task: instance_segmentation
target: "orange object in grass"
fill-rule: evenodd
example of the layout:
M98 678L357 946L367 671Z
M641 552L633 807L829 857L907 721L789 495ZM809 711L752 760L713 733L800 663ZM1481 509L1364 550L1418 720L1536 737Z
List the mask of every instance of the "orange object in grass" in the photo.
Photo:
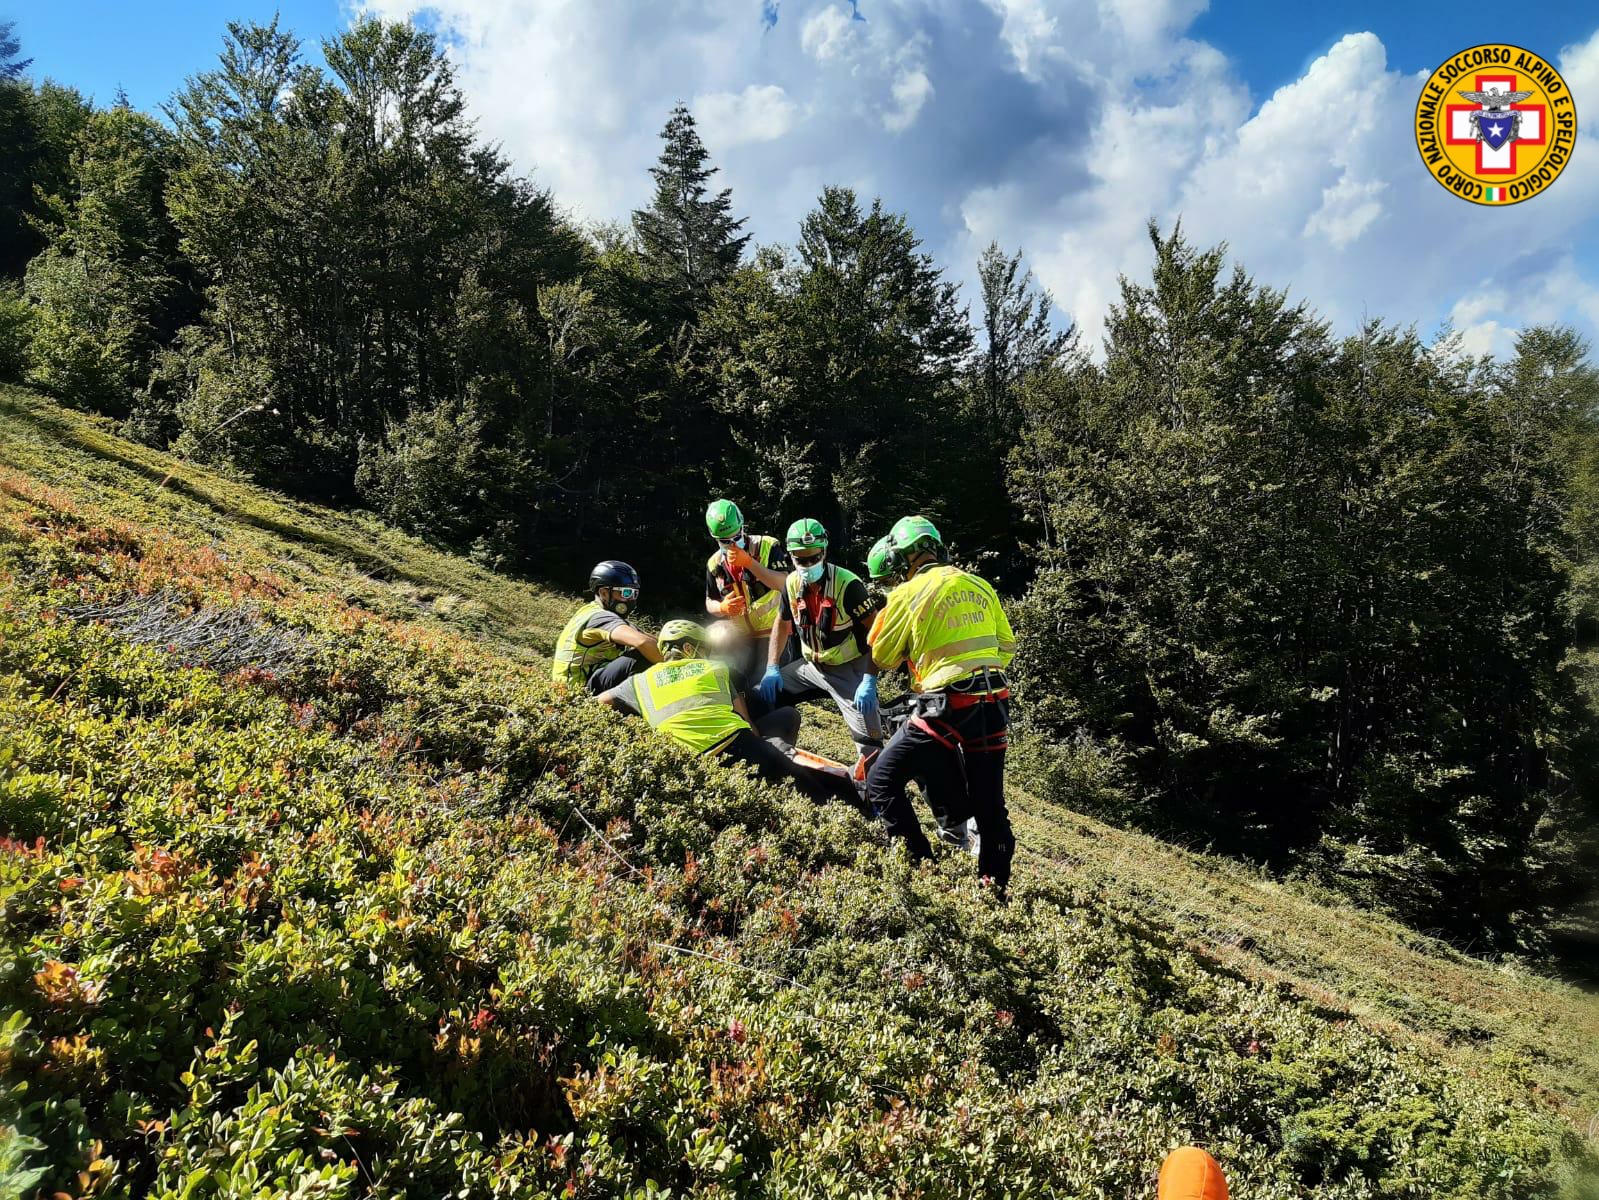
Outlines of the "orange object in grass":
M1170 1151L1161 1168L1158 1187L1158 1200L1229 1200L1226 1180L1220 1167L1212 1156L1198 1147L1186 1146Z

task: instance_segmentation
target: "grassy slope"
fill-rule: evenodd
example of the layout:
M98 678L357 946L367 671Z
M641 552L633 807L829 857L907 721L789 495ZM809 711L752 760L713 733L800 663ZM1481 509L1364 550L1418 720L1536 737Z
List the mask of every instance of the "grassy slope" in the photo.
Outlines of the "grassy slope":
M1022 872L1069 871L1109 908L1176 933L1195 949L1252 978L1282 985L1333 1011L1344 1011L1425 1052L1447 1057L1463 1068L1519 1063L1530 1084L1556 1095L1573 1123L1586 1127L1599 1111L1599 1004L1576 989L1525 971L1477 961L1386 920L1268 881L1235 863L1191 852L1090 819L1012 787ZM335 591L373 611L468 634L507 654L526 659L547 653L574 599L529 583L512 581L396 533L376 521L297 503L119 439L103 423L67 412L18 389L0 389L0 469L11 468L96 503L126 519L151 524L202 543L221 538L300 584Z
M571 606L569 597L501 576L455 556L434 551L373 518L345 514L297 502L187 464L116 436L108 425L59 408L21 389L0 387L0 463L105 507L114 514L203 542L225 538L232 547L246 547L291 581L315 590L329 590L380 615L443 626L478 638L495 649L524 659L548 654Z

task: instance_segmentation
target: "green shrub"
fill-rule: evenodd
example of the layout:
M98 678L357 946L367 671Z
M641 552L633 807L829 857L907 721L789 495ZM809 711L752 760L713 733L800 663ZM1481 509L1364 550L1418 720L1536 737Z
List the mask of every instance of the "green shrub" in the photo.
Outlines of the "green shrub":
M0 381L16 382L23 380L28 367L34 320L33 307L13 284L0 285Z
M71 404L115 414L126 406L128 394L135 384L144 329L123 310L114 271L93 271L87 259L49 249L28 265L26 291L36 307L30 349L30 380Z
M1113 820L1124 820L1138 811L1144 794L1128 765L1126 752L1118 743L1102 743L1079 727L1073 734L1055 741L1042 737L1024 742L1012 759L1012 767L1025 775L1042 794L1056 796L1075 810Z
M447 403L417 411L391 425L384 440L363 446L356 484L364 496L388 521L432 541L464 547L491 527L502 464L484 438L483 422L471 406Z
M0 1148L0 1169L76 1195L1140 1196L1165 1149L1198 1140L1229 1164L1237 1196L1553 1198L1585 1157L1575 1134L1510 1072L1463 1077L1280 991L1239 980L1061 883L1021 885L1009 906L996 905L959 858L917 871L860 819L643 737L614 714L555 692L542 671L241 572L222 556L71 509L43 489L0 509L0 993L0 1075L15 1132ZM118 598L153 592L196 609L239 610L299 634L306 653L281 670L249 665L220 675L207 648L140 640L129 627L70 614L113 611Z
M229 466L248 476L268 474L287 465L293 456L280 413L273 414L273 382L267 369L259 363L229 355L223 347L205 341L187 330L174 349L163 353L159 361L157 387L172 398L172 421L178 433L172 446L176 453L200 461ZM158 400L151 398L153 420L161 420Z

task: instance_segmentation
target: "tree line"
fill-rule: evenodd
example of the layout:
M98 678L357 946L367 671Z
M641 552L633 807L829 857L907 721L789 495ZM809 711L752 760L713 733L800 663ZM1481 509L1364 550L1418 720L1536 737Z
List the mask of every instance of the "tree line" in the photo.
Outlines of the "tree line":
M1151 229L1151 278L1125 281L1092 354L1015 252L991 245L968 298L891 206L825 186L791 243L754 246L685 105L668 115L648 202L625 223L579 226L473 129L448 59L427 31L365 19L323 44L319 67L279 25L230 24L217 66L190 78L158 115L93 105L67 86L28 80L15 38L0 35L0 374L117 420L125 434L319 501L357 507L494 567L574 585L600 556L634 561L658 607L691 601L707 549L701 515L710 496L733 495L762 531L816 515L852 559L903 513L932 515L960 556L1018 599L1018 707L1036 781L1080 808L1302 874L1475 947L1546 954L1563 935L1593 867L1584 838L1594 810L1596 413L1599 379L1570 329L1526 330L1506 361L1468 356L1457 341L1372 321L1349 337L1180 232Z

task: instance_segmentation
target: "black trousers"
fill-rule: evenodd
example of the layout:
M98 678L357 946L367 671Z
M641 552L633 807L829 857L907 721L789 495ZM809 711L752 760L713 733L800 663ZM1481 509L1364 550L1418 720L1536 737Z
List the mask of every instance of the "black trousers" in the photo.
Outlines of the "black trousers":
M587 687L591 694L598 695L618 685L635 673L650 665L637 651L629 650L614 660L595 669L587 678Z
M799 764L759 734L750 730L742 730L720 749L720 753L729 760L751 764L763 779L773 782L791 780L805 796L819 803L835 799L863 812L866 808L853 782L846 778ZM774 717L783 712L793 710L778 710Z
M752 720L757 721L776 711L783 698L770 704L755 689L767 666L768 638L763 635L755 635L745 642L735 656L721 658L733 673L735 685L744 699ZM779 664L785 664L793 658L796 641L791 635ZM763 732L762 737L781 736L772 732ZM784 740L793 743L796 737L784 736ZM796 721L800 718L797 710L792 710Z
M867 802L885 824L891 837L904 839L914 860L929 857L932 851L905 790L912 779L921 781L931 807L953 824L975 817L980 839L977 869L1003 891L1008 884L1016 844L1004 797L1004 751L963 751L956 746L947 746L918 726L907 723L891 739L872 764L867 780ZM952 741L976 742L999 735L1008 728L1008 701L1001 700L948 711L931 724L940 735Z

